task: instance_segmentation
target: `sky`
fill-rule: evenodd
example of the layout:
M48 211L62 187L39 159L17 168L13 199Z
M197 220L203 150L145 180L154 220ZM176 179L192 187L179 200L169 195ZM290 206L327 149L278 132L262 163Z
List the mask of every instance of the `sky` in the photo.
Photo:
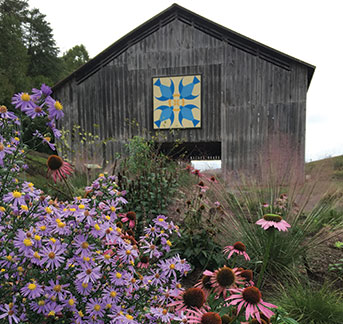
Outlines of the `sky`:
M28 0L30 8L38 8L52 27L55 41L60 50L61 54L76 45L83 44L92 58L138 26L167 8L175 2L194 12L241 34L298 59L316 66L316 69L307 96L306 136L305 161L312 161L343 154L343 102L342 98L343 88L343 64L341 64L343 49L342 33L343 29L343 0L210 0L173 0L125 0Z

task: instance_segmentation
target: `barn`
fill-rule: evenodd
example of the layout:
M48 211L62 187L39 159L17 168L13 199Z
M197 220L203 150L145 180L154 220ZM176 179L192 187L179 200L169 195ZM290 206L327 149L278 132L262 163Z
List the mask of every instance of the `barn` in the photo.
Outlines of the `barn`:
M300 170L304 169L305 138L306 96L314 71L314 66L287 55L224 27L178 5L173 4L117 41L80 68L54 86L54 96L63 103L65 115L62 127L69 132L68 141L71 148L82 150L75 126L79 126L88 133L98 135L100 139L115 139L106 145L102 145L97 155L104 161L112 160L117 152L122 152L129 139L136 135L153 138L163 142L163 148L169 148L177 141L191 159L222 159L222 171L237 170L255 170L260 153L281 150L285 141L296 159Z

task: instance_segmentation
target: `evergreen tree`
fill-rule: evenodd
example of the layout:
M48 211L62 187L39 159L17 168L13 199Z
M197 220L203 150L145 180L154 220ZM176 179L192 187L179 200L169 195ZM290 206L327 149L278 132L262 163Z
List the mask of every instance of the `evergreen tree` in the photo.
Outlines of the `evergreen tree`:
M52 85L60 79L63 69L62 62L58 55L59 51L54 40L52 30L45 18L46 16L37 9L33 9L29 11L27 18L26 27L25 42L30 60L28 70L28 75L31 77L33 86L37 86L43 82Z

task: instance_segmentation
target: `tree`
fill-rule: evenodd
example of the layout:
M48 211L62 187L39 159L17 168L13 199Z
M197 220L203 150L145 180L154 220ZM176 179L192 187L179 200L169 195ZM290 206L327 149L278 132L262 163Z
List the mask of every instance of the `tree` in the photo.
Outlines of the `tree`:
M46 16L37 9L33 9L29 11L26 21L26 31L24 41L25 42L30 60L28 70L28 75L31 77L33 86L37 86L42 83L54 84L61 78L63 67L61 60L58 57L59 50L56 45L50 25L45 18Z
M29 84L27 76L27 72L29 59L26 48L22 40L24 35L23 22L27 14L27 2L18 0L0 0L0 104L10 105L10 99L13 93L27 88Z
M64 66L63 77L66 77L88 61L89 59L89 55L84 45L82 43L81 45L77 45L70 49L66 52L63 54L62 59Z

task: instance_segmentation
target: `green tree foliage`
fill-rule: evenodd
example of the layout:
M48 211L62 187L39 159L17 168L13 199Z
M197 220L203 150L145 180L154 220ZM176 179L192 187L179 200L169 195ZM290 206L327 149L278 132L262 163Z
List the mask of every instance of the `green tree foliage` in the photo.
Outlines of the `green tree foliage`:
M3 104L9 105L11 95L21 89L26 89L28 85L27 74L29 59L27 51L23 41L24 35L24 26L23 26L27 12L27 2L18 0L0 0L0 102Z
M63 67L61 61L58 57L58 53L59 51L53 38L52 30L49 24L45 19L46 16L40 13L38 9L31 9L26 18L26 31L24 36L24 40L29 58L28 75L32 81L31 86L39 86L42 82L52 84L56 82L60 79Z
M78 45L69 50L61 57L58 56L59 50L54 39L52 29L46 19L46 16L37 9L29 9L28 0L0 0L0 103L10 107L11 98L14 93L21 91L28 91L33 87L39 87L42 82L51 86L69 74L89 60L89 55L84 45Z
M82 43L81 45L77 45L70 49L66 52L63 54L62 59L64 66L63 77L66 77L88 61L89 59L89 55L84 45Z

